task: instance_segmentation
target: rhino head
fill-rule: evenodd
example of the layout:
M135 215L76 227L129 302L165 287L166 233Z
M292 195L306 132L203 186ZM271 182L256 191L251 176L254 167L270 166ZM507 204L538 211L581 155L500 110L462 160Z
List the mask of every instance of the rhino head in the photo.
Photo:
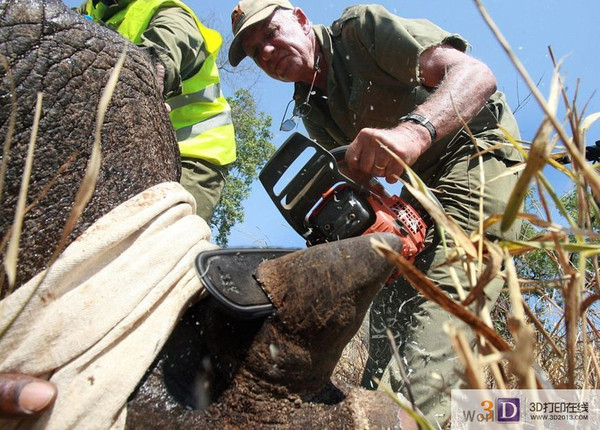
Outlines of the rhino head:
M99 102L110 75L122 52L126 51L125 60L101 128L102 162L94 193L69 238L69 243L99 218L126 200L154 185L167 181L179 181L180 159L175 134L169 120L155 72L155 60L151 52L137 47L113 31L85 19L58 0L1 0L0 5L0 131L0 141L7 152L2 155L4 186L0 198L0 240L4 246L13 223L34 121L38 93L42 93L41 112L33 155L33 168L29 179L28 208L23 221L16 286L21 285L46 267L60 237L86 169L93 145ZM6 281L2 287L4 268L0 266L0 298L6 291Z
M203 300L188 311L163 350L160 361L138 392L128 411L128 428L143 428L151 423L169 427L183 426L287 428L321 427L326 428L361 428L365 426L407 428L414 424L393 400L384 393L331 383L331 376L344 348L359 328L373 298L392 271L392 266L372 249L370 235L316 246L261 263L254 272L254 277L274 305L276 312L270 316L253 320L238 319L223 311L215 300ZM397 250L402 250L401 238L386 234L378 237ZM182 408L178 403L197 409L193 411Z

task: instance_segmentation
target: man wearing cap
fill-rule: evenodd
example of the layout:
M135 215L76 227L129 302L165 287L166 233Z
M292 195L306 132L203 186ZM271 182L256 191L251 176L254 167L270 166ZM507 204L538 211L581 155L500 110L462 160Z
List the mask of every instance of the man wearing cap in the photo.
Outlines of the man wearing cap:
M296 108L291 118L282 123L282 130L291 130L290 123L301 117L310 136L327 149L349 144L345 160L353 168L393 183L403 171L402 165L390 155L390 151L409 165L433 189L446 212L468 233L476 232L486 216L503 212L518 174L506 172L508 168L522 161L521 156L508 141L499 126L515 139L519 139L519 130L503 94L496 91L496 79L488 67L465 53L469 45L462 37L445 31L426 20L405 19L392 14L379 5L360 5L347 8L331 26L313 25L304 12L285 0L241 0L232 12L233 39L229 52L229 62L236 67L247 55L267 74L277 80L296 83L293 98ZM406 364L417 405L432 423L444 423L450 416L449 390L460 383L456 369L460 366L442 326L452 318L438 306L422 297L404 279L384 288L372 304L371 317L370 359L363 381L364 386L375 388L374 376L395 390L402 390L402 382L383 331L390 326ZM432 227L428 233L428 248L417 257L415 266L456 299L458 295L455 279L446 262L446 252L438 231ZM488 239L516 239L521 226L516 222L505 232L494 225L485 232ZM495 301L504 282L498 276L486 286L485 293L491 304ZM469 289L473 284L460 264L454 264L461 288ZM485 181L485 192L481 198L482 174Z
M203 25L187 5L178 0L87 0L78 8L79 12L100 23L114 29L137 45L152 49L160 59L160 71L164 73L163 93L170 110L170 119L176 133L182 160L182 185L194 196L197 206L197 214L209 223L224 187L229 165L236 160L235 135L229 106L221 91L219 73L216 60L223 39L218 32Z

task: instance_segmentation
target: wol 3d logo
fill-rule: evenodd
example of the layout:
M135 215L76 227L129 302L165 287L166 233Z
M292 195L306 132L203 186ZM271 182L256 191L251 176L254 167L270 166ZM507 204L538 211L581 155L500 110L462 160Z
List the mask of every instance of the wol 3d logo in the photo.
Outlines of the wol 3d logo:
M510 423L519 422L521 413L520 408L520 398L496 398L495 402L491 400L485 400L481 402L482 409L481 413L475 410L464 410L463 412L465 420L471 422L490 422L495 421L499 423Z

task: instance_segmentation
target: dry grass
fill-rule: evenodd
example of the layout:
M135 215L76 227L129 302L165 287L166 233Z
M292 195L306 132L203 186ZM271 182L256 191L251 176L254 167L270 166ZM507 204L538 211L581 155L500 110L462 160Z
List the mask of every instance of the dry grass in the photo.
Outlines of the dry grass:
M374 240L373 247L393 262L416 290L467 324L478 338L478 350L474 351L466 340L465 333L448 324L445 329L465 369L464 377L469 388L547 388L600 389L600 383L600 274L597 256L600 252L600 236L594 225L600 218L600 176L595 166L585 160L586 133L599 114L584 115L585 108L579 112L576 95L571 102L566 92L560 72L560 63L554 60L555 72L547 99L542 96L478 0L474 1L546 114L532 142L528 144L509 139L523 154L525 158L519 183L512 192L506 212L489 217L479 231L469 236L441 211L427 193L426 188L414 174L409 175L410 183L405 184L450 238L447 263L459 261L477 278L468 288L471 293L459 301L452 299L400 255L385 244ZM500 223L502 229L506 230L519 218L534 228L538 235L518 242L490 243L480 233L494 223ZM505 277L507 287L496 308L493 319L486 309L474 310L470 303L496 274ZM553 264L555 275L550 279L529 279L515 267L514 259L540 254ZM572 184L574 196L568 209L546 177L544 169L556 169ZM534 190L539 211L532 213L519 212L529 190ZM572 162L568 168L554 161L566 154ZM562 102L566 117L558 118L557 113ZM465 286L457 285L459 292Z
M570 102L562 83L558 63L547 100L541 95L479 2L475 1L545 112L545 116L530 147L525 149L519 142L512 142L523 150L527 160L518 186L513 192L507 212L490 218L477 235L469 236L441 211L414 174L406 185L444 231L452 237L454 246L449 248L448 261L460 261L477 275L468 295L457 301L450 298L406 260L381 242L374 242L373 246L393 261L415 288L425 296L468 324L478 337L480 347L475 353L466 342L464 334L451 326L444 327L466 369L465 378L471 388L500 387L534 387L600 388L600 330L600 288L597 255L600 251L599 235L593 229L593 219L600 219L600 175L584 158L585 136L591 124L598 119L598 113L584 117L578 110L575 101ZM99 110L93 154L72 211L53 259L62 251L65 241L93 192L100 165L100 130L104 114L124 58L123 54L103 97ZM498 307L506 318L506 332L499 332L492 324L492 318L486 308L474 312L470 305L487 283L498 274L504 264L508 288ZM512 257L540 251L548 255L557 266L557 276L551 283L519 278ZM491 224L499 222L505 230L519 217L543 230L543 234L523 242L496 244L486 241L481 232ZM543 172L547 165L559 170L573 183L576 194L576 210L574 215L565 209ZM10 239L2 241L10 249L17 249L23 216L26 211L27 175L23 176L22 198ZM537 189L542 214L524 214L517 211L531 185ZM18 254L9 250L4 263L10 282L15 278ZM573 160L570 170L556 163L553 158L557 145ZM5 141L0 176L0 201L10 145L11 132ZM555 116L561 100L568 113L565 121ZM360 375L350 374L347 380L356 381ZM31 153L36 133L32 132Z

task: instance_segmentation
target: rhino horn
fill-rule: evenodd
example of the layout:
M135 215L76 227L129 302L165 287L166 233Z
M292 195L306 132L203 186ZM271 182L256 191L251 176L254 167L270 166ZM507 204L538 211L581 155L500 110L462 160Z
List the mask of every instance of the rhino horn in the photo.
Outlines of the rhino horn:
M316 246L275 259L262 262L254 275L276 308L277 313L265 323L256 338L247 362L260 379L276 384L283 384L293 391L306 392L316 390L328 381L344 347L358 330L373 298L393 271L393 267L386 259L375 252L371 244L373 234ZM395 250L402 251L402 239L389 233L374 236L386 242Z

